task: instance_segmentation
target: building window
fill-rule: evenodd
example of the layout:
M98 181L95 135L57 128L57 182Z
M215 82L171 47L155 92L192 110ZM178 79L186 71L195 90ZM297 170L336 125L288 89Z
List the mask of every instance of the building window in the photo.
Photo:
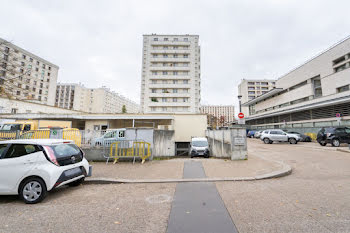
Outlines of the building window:
M168 38L164 38L164 41L168 41Z
M167 111L167 108L166 107L162 107L162 111Z
M33 58L29 58L29 61L32 62L33 62Z
M26 59L26 55L23 54L22 57L24 59Z
M38 61L35 63L38 65L40 65L40 62Z
M342 64L344 65L339 66L335 68L334 67L334 72L339 72L346 69L346 67L347 69L346 64Z
M157 58L158 55L157 54L153 54L153 58Z
M23 62L21 62L21 66L25 66L25 63Z
M188 41L188 38L184 38L184 41Z
M255 83L253 82L248 82L248 85L255 85Z
M48 69L51 70L51 67L49 65Z
M188 84L188 80L183 80L183 84Z
M173 93L178 93L178 89L173 89Z
M7 47L5 47L5 53L9 53L9 48Z
M167 98L162 98L162 102L167 102Z
M163 75L167 75L169 73L167 71L163 71L162 73Z
M261 82L261 85L268 85L268 82Z
M349 91L349 85L347 85L337 88L337 93L346 92L344 91Z
M155 38L152 40L157 41L158 41L158 38Z
M152 89L152 93L156 93L156 89Z
M163 58L167 58L169 56L167 54L163 54Z
M5 61L8 61L8 55L4 54L4 56L3 56Z
M19 95L22 93L19 91L18 90L16 94Z
M17 108L12 108L11 110L11 114L16 114L18 110Z
M318 77L312 78L313 87L314 91L314 96L315 98L323 96L322 95L321 79L320 76L316 76Z
M184 54L183 56L184 58L188 58L188 54Z
M46 65L45 67L45 64L42 64L42 68L45 69Z
M178 80L173 80L173 84L177 84L178 82Z
M248 87L248 90L255 90L255 87Z
M157 72L156 71L152 71L152 75L157 75Z
M173 102L177 102L177 98L173 98Z
M167 50L168 48L168 46L163 46L163 49Z
M156 84L157 82L157 80L152 80L152 84Z
M173 75L178 75L178 72L177 71L173 71Z
M248 91L248 94L251 95L255 95L255 92L253 91Z

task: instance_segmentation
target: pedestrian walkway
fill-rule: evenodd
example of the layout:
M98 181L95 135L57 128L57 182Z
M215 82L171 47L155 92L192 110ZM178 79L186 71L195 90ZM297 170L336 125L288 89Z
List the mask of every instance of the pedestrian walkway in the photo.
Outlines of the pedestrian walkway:
M216 188L215 184L211 182L197 183L193 183L181 183L177 184L173 202L168 223L167 233L181 233L186 232L197 233L195 232L205 233L238 232ZM201 161L195 161L191 160L185 162L183 176L184 179L202 178L206 177Z

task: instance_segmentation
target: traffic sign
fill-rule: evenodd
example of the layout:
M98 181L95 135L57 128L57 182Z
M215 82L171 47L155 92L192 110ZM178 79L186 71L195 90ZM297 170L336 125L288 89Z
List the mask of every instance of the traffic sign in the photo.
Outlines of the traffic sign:
M239 118L242 119L244 118L244 115L241 111L238 115Z
M341 117L341 114L340 113L336 113L336 117L339 118Z

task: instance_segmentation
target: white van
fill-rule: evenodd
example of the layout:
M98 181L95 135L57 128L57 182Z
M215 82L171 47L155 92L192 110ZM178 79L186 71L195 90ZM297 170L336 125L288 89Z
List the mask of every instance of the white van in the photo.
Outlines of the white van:
M192 158L196 156L204 156L205 158L209 158L210 154L208 141L207 138L203 137L193 137L191 141L190 151L189 153L191 157Z

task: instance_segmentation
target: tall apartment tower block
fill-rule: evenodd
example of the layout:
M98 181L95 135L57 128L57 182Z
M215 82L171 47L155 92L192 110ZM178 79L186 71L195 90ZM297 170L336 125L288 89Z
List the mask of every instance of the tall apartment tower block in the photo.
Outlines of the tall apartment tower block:
M201 84L200 57L199 35L164 35L152 34L143 36L143 52L142 71L141 94L141 111L144 113L177 113L181 114L188 113L199 113L200 102L201 98Z

